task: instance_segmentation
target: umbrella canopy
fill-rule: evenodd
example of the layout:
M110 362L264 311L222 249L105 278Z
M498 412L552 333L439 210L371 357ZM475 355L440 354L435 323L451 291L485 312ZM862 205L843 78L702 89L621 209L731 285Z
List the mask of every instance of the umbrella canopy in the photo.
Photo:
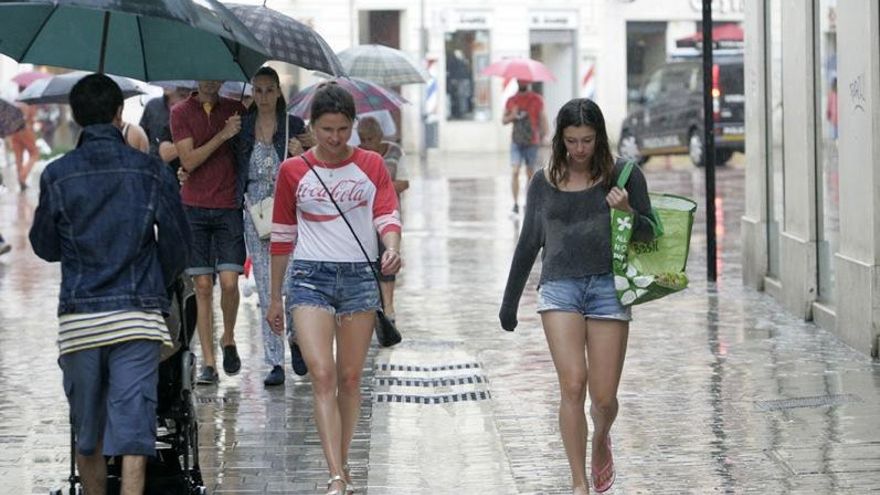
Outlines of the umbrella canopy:
M123 75L144 81L178 79L247 80L267 59L260 44L239 20L216 0L0 0L0 51L18 61Z
M12 77L11 80L19 86L24 87L28 87L35 82L39 80L48 78L52 77L52 74L44 72L36 71L26 71L18 74Z
M316 70L334 75L345 75L340 61L324 39L310 27L282 13L261 5L225 4L251 32L262 45L266 54L272 59L293 64L306 69Z
M18 96L18 101L30 104L46 104L53 103L68 104L70 91L79 80L92 73L83 71L76 71L70 73L59 75L44 79L40 79L29 86ZM141 83L129 78L112 75L107 75L117 83L122 91L124 98L143 94L147 92Z
M483 75L503 77L505 80L514 79L525 82L556 81L556 79L550 70L542 63L532 59L524 58L507 58L495 62L485 67L481 73Z
M409 102L401 96L370 81L358 78L349 78L345 77L332 80L351 93L355 102L357 114L380 110L395 110ZM303 89L293 97L288 107L288 112L304 119L310 119L310 110L313 97L318 86L327 82L322 82Z
M387 87L409 84L420 84L428 82L429 76L419 63L402 51L382 45L373 44L355 46L339 53L338 55L344 69L351 76L369 80Z
M0 98L0 138L5 137L23 128L25 124L24 117L22 111L13 104Z

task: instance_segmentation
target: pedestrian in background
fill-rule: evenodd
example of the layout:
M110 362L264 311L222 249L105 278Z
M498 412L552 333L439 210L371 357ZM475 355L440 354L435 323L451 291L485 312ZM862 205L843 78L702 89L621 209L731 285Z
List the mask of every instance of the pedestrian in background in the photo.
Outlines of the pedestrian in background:
M22 112L25 120L25 124L23 128L9 136L9 140L14 154L19 186L21 191L27 190L27 181L31 171L39 159L40 155L36 143L36 136L34 130L37 109L32 105L21 103L16 104ZM19 92L24 91L24 86L19 86ZM25 153L27 157L25 160Z
M243 107L240 103L219 96L221 81L198 81L198 92L173 107L171 111L171 132L184 172L188 175L180 190L183 203L192 232L193 242L187 273L193 277L197 304L197 324L204 365L198 377L198 383L208 385L217 383L219 379L214 352L213 303L214 274L219 274L221 297L220 303L224 329L221 341L224 371L230 376L240 372L241 363L234 338L234 332L240 298L237 278L243 272L246 255L243 230L242 195L237 176L235 155L230 142L240 132Z
M399 204L400 194L407 189L409 185L403 160L404 152L398 144L384 139L384 133L378 120L372 117L365 117L358 120L357 130L361 148L379 153L383 158L385 166L392 180ZM394 292L396 280L396 274L389 275L379 274L380 288L382 295L383 311L391 321L395 323ZM384 255L384 244L379 240L379 259Z
M334 83L327 83L316 90L311 109L311 123L318 145L299 157L291 158L282 164L276 184L271 244L272 262L271 302L267 317L276 334L283 332L285 314L292 319L312 379L315 419L329 471L328 494L348 493L353 490L347 460L359 414L361 399L360 382L379 306L379 293L370 264L327 192L332 190L332 197L356 234L370 261L378 257L377 230L386 249L380 263L381 271L387 275L396 273L402 264L399 250L401 229L396 193L381 156L376 153L348 145L356 116L354 100L348 92ZM293 265L288 283L286 304L282 300L282 284L291 251L293 255Z
M598 105L588 99L574 99L565 104L558 113L549 167L536 173L529 185L523 226L514 255L499 316L503 329L513 331L517 325L517 309L522 292L537 255L543 250L538 309L558 378L561 395L559 427L572 475L573 494L588 494L585 463L588 428L584 411L586 393L589 389L591 401L590 413L594 428L591 459L591 478L595 490L601 493L609 489L615 478L610 431L618 412L617 391L623 367L629 330L630 310L618 301L612 270L610 208L634 213L633 240L648 241L654 236L649 219L651 208L645 178L638 167L634 168L624 190L614 186L624 163L615 164L610 149L604 118Z
M170 129L170 113L173 106L189 97L192 89L184 86L163 89L163 95L149 100L145 106L139 125L143 128L147 136L149 144L149 153L170 165L175 174L180 167L177 150L174 145Z
M512 180L511 184L513 199L513 213L519 213L519 206L518 202L520 170L524 164L528 183L531 179L533 174L541 166L538 162L538 148L548 130L543 98L531 89L530 83L523 81L518 81L518 92L507 100L502 121L504 125L513 123L510 151L510 161L512 169Z
M120 129L124 95L115 82L103 74L92 74L77 82L69 94L75 120L84 129L76 149L48 165L40 179L40 198L29 237L35 253L46 261L61 263L62 278L58 305L60 364L63 374L63 386L69 402L77 452L76 461L86 493L105 493L107 456L122 456L122 495L143 494L147 456L154 456L157 428L156 412L160 345L172 343L162 315L170 310L167 290L185 268L190 243L189 230L172 172L148 155L133 150L124 142Z
M273 195L280 163L288 157L300 155L304 150L314 145L314 140L307 131L301 118L287 114L285 100L281 92L279 75L271 67L261 67L252 79L254 101L242 119L242 127L237 148L239 179L245 192L245 206L250 207ZM284 356L284 338L273 332L266 317L270 299L269 238L262 239L246 207L245 220L245 238L247 249L253 264L253 273L259 299L265 362L271 368L263 383L268 386L284 384L285 378L283 366ZM289 339L293 369L299 375L307 374L307 368L291 327Z

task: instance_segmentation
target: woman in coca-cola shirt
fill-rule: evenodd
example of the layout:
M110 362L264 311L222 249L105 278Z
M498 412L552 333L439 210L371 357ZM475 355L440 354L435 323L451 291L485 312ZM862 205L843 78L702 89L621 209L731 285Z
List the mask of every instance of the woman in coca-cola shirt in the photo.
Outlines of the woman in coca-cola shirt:
M285 314L293 318L300 347L311 375L315 402L315 418L329 470L328 495L352 492L347 459L360 409L360 381L375 322L375 312L380 306L377 283L360 247L328 194L328 190L348 220L371 260L378 259L378 234L386 250L379 261L382 274L396 274L402 264L399 251L401 226L396 191L379 154L347 145L355 120L355 105L351 95L335 83L328 83L316 90L311 109L311 122L318 145L301 156L286 160L281 166L276 183L271 241L272 271L270 303L267 318L274 331L283 332ZM282 300L282 285L290 253L294 260L285 292L286 304ZM338 362L334 360L333 349L335 339Z

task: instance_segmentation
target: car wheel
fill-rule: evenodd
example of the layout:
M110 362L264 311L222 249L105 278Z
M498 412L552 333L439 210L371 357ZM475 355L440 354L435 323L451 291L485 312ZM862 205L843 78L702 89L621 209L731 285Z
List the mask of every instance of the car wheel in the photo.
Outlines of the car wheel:
M703 162L704 148L701 134L699 130L695 129L689 134L688 145L688 154L693 164L697 167L703 167Z
M618 153L620 157L628 160L632 160L641 165L648 159L643 156L639 148L637 138L630 131L623 131L618 144Z

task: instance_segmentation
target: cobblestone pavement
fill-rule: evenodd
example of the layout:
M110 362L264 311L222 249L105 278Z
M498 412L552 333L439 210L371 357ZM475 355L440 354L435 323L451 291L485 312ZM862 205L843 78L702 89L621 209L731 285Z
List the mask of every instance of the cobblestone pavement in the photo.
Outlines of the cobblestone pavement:
M714 285L705 283L705 237L701 198L689 267L693 287L686 292L637 308L620 393L621 411L613 431L618 478L611 494L793 493L874 493L880 491L880 365L840 343L833 335L790 316L764 294L741 288L739 262L739 221L743 208L743 169L736 165L718 170L720 281ZM555 421L558 393L554 371L535 310L534 276L520 306L520 327L512 334L501 331L496 316L520 219L509 214L511 204L504 155L469 156L442 154L413 169L413 185L404 198L406 267L398 282L397 319L406 340L392 349L374 349L368 362L363 388L365 400L351 461L356 484L369 494L537 494L570 493L567 465ZM67 415L57 362L55 306L59 276L57 267L36 260L25 239L37 193L0 195L0 229L15 249L0 259L0 468L5 494L45 493L65 480L69 453ZM311 412L310 382L289 372L285 387L265 390L256 296L243 299L236 333L245 367L238 377L221 376L219 387L198 390L202 464L211 493L321 493L327 476ZM701 197L703 174L676 161L653 160L647 166L650 189Z

